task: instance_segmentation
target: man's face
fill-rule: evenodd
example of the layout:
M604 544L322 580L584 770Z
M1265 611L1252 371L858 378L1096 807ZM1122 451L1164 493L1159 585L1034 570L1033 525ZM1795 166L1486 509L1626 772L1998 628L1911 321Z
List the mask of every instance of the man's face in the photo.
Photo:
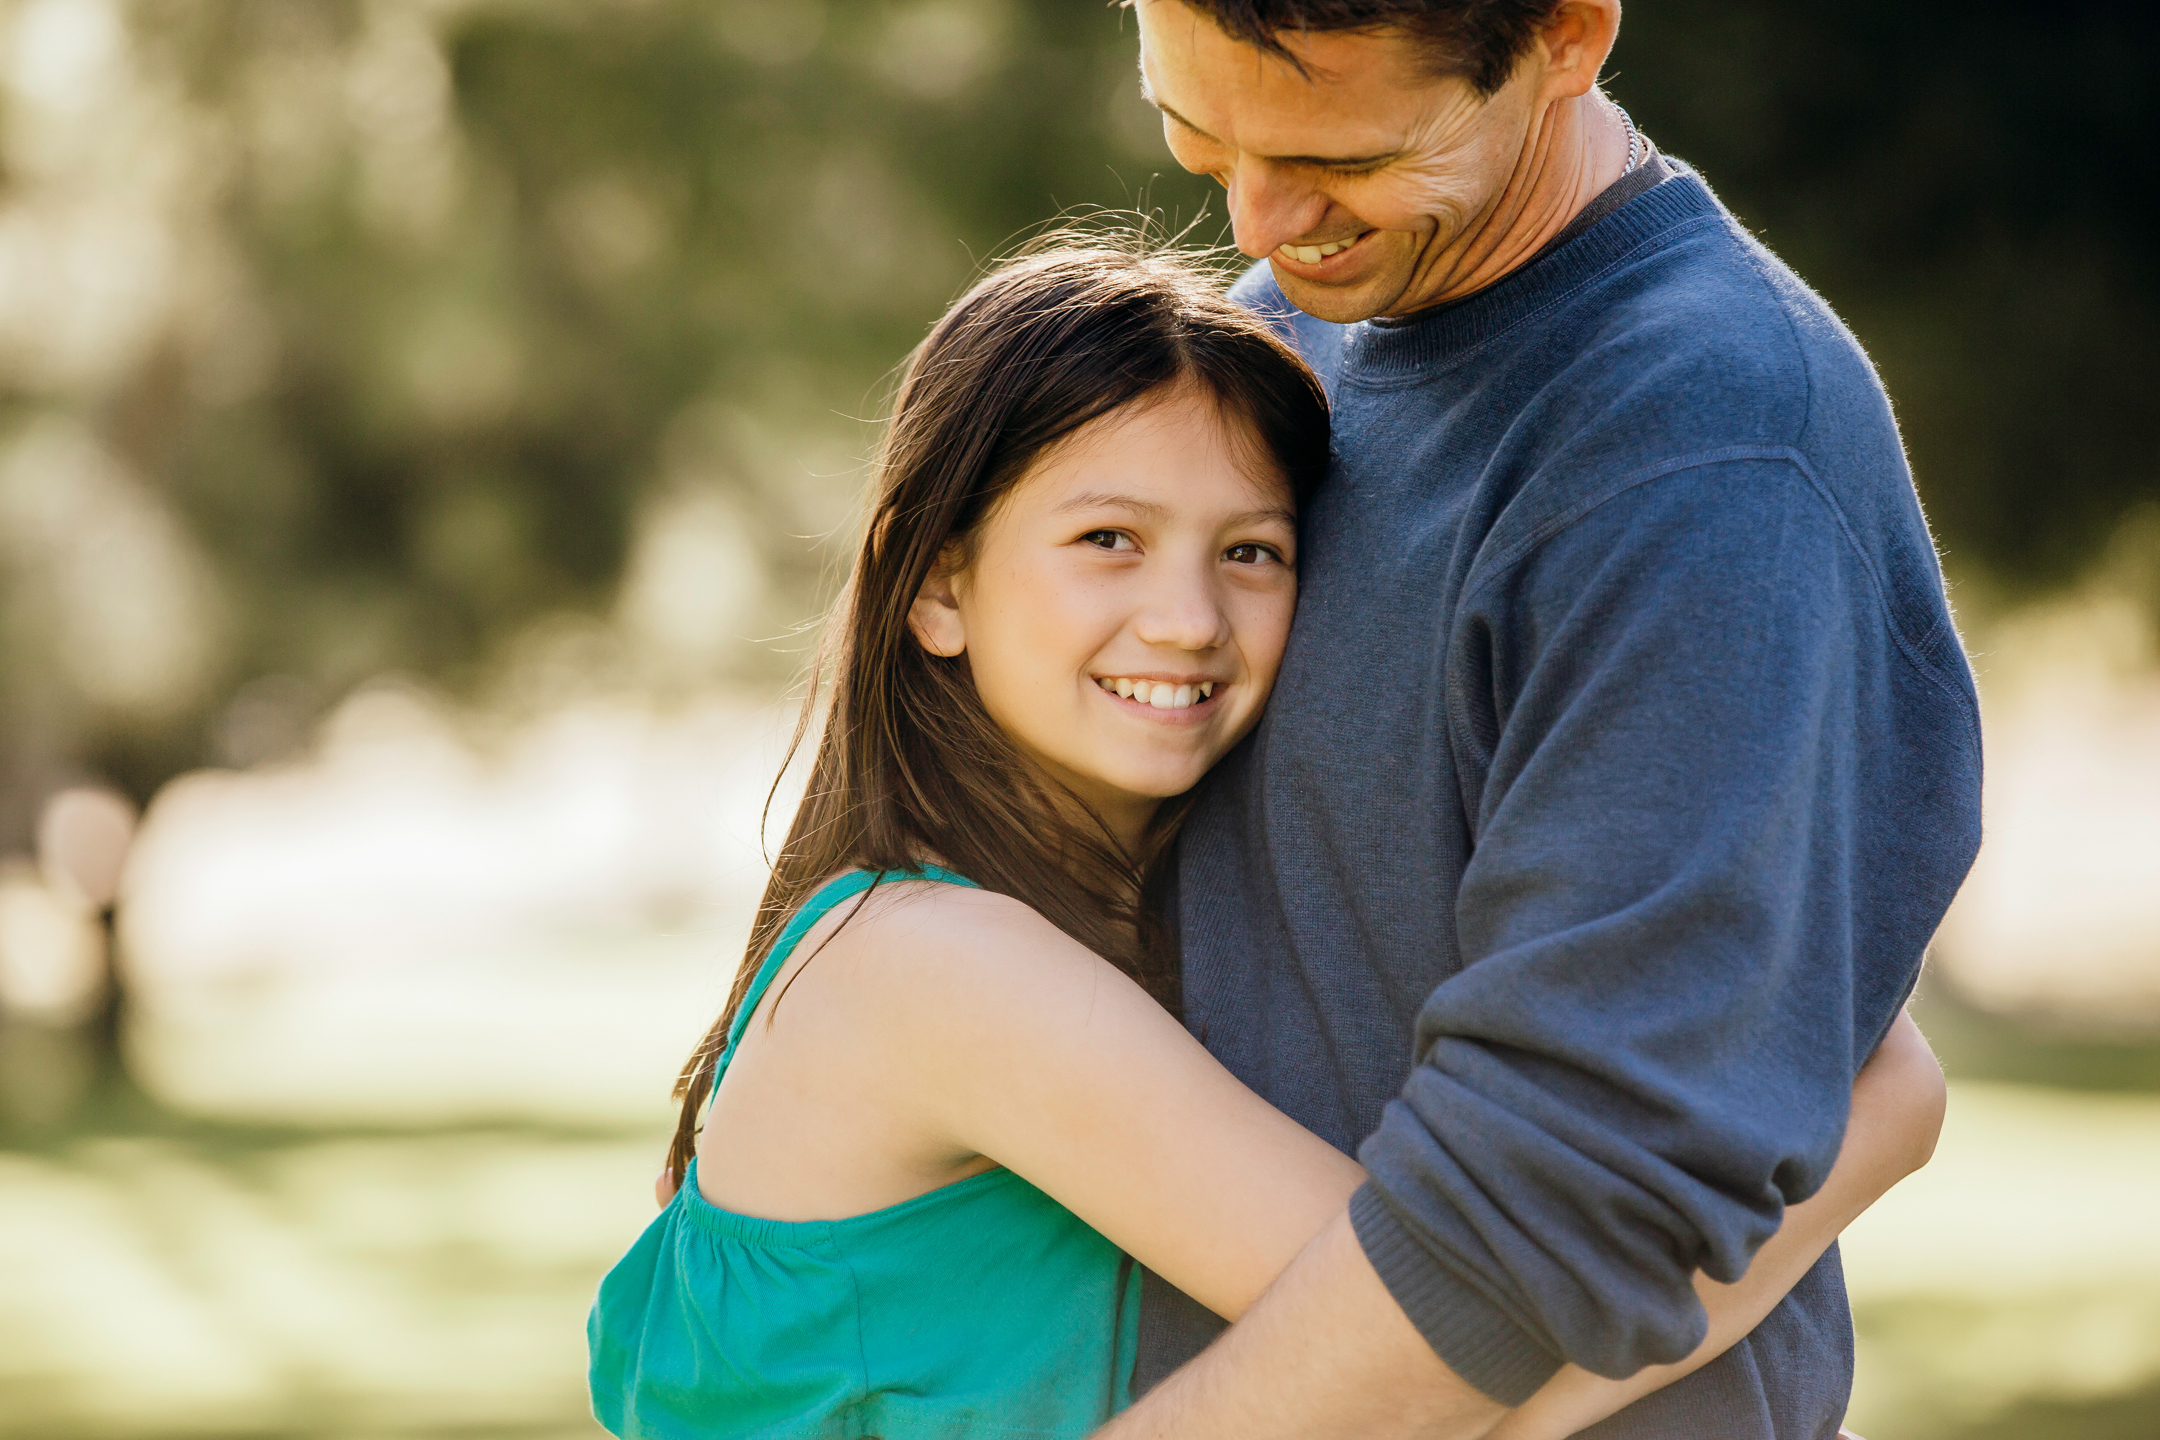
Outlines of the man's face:
M1538 110L1542 76L1530 62L1488 100L1462 77L1434 75L1414 41L1398 33L1322 33L1281 37L1306 68L1231 38L1182 0L1137 0L1143 87L1163 113L1168 146L1187 171L1212 175L1226 187L1237 248L1254 258L1267 257L1286 296L1308 314L1339 323L1408 313L1442 298L1478 260L1474 241L1505 197Z

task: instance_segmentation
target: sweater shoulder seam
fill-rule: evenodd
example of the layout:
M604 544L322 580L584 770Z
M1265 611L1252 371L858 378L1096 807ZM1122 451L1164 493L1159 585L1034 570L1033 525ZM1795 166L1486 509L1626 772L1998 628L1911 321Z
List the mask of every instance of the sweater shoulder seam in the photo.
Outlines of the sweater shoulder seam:
M1531 555L1599 509L1636 488L1674 474L1735 461L1760 461L1786 465L1799 475L1826 510L1848 550L1855 556L1874 596L1877 612L1896 649L1909 665L1952 704L1963 721L1963 736L1970 753L1979 753L1978 719L1965 688L1919 649L1939 628L1940 620L1917 642L1899 621L1876 561L1859 539L1841 505L1804 454L1791 446L1731 446L1659 461L1628 474L1568 510L1539 524L1529 534L1489 561L1483 555L1474 563L1461 592L1463 609L1518 570Z
M1803 397L1799 421L1792 437L1792 443L1797 446L1806 435L1811 424L1816 384L1814 360L1794 320L1791 304L1769 283L1761 255L1750 245L1743 231L1733 236L1735 248L1743 260L1750 278L1780 319L1791 342L1803 383ZM1738 222L1727 216L1725 222L1729 232L1738 230Z

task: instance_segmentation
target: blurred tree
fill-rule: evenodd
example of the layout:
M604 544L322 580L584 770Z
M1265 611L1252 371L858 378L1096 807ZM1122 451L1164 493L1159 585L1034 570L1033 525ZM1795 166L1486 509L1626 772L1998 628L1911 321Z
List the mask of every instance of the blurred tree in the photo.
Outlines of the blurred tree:
M753 644L806 614L829 556L815 538L846 528L881 380L982 258L1064 206L1149 202L1188 219L1210 201L1210 184L1174 171L1134 83L1131 26L1115 7L1022 0L14 0L0 15L0 851L23 849L41 797L84 775L116 781L140 799L184 766L259 761L294 745L316 709L362 678L395 667L465 689L525 671L571 683L624 652L658 683L781 670L790 657ZM1744 217L1842 308L1882 363L1954 569L2029 592L2073 577L2131 506L2160 492L2147 395L2155 368L2152 12L2096 2L1927 14L1845 0L1798 8L1753 0L1643 0L1628 11L1613 88L1663 146L1699 165Z
M660 682L783 670L789 659L748 642L803 618L827 558L814 539L847 525L881 380L983 256L1065 206L1151 201L1189 216L1205 202L1205 183L1166 169L1118 13L1032 0L931 0L914 4L648 0L586 5L400 0L29 0L1 7L0 386L0 593L6 603L0 851L22 848L41 796L86 773L144 797L181 767L266 759L293 745L315 709L367 675L398 668L470 689L523 645L582 645L568 682L606 662L610 635L549 617L603 616ZM132 544L64 544L74 520L125 532Z
M1988 3L1947 11L1867 0L1823 0L1803 6L1729 0L1646 0L1630 6L1611 68L1613 92L1666 148L1695 164L1759 235L1835 303L1873 353L1897 406L1928 512L1954 571L2020 597L2073 580L2135 505L2160 501L2160 402L2160 156L2150 139L2160 126L2160 12L2122 0L2070 0L2043 6Z

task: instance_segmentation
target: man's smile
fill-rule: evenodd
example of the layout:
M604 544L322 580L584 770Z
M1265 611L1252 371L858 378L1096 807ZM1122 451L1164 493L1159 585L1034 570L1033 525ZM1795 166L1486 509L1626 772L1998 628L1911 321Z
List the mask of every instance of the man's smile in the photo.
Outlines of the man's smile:
M1353 251L1377 231L1369 228L1346 238L1312 244L1286 243L1271 251L1271 259L1299 267L1294 273L1319 275L1336 268L1327 262Z

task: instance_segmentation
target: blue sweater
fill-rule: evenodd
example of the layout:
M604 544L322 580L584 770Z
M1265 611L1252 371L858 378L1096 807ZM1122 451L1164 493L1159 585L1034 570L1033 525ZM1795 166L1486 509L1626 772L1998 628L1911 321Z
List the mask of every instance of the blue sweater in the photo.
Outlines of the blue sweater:
M1292 1117L1360 1158L1372 1175L1350 1210L1366 1255L1441 1358L1481 1391L1515 1404L1569 1360L1610 1377L1684 1357L1705 1333L1692 1273L1729 1282L1834 1164L1857 1072L1894 1018L1979 841L1980 745L1975 694L1885 394L1853 335L1686 170L1486 292L1406 322L1329 326L1292 311L1262 265L1236 294L1278 320L1323 376L1334 405L1335 466L1303 520L1300 614L1262 727L1212 775L1183 841L1178 901L1189 1024L1232 1070ZM1740 1440L1833 1435L1850 1387L1851 1323L1835 1250L1752 1337L1725 1358L1591 1433ZM1143 1384L1188 1357L1211 1329L1181 1296L1151 1284Z

